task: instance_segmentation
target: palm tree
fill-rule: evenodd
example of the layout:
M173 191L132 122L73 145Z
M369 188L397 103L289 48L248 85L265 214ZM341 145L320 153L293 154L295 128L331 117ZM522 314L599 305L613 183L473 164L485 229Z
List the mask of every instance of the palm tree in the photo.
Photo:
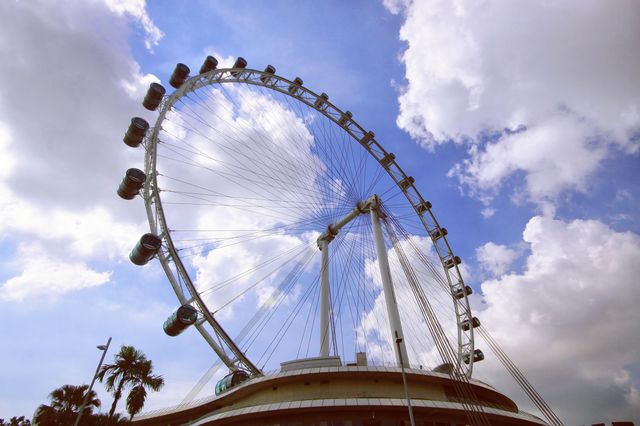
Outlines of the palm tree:
M4 419L0 419L0 426L31 426L31 422L23 416L18 417L14 416L7 423Z
M126 346L122 345L119 352L115 355L113 364L107 364L103 365L98 375L98 379L102 382L106 378L105 386L109 392L113 392L114 400L109 413L109 417L113 417L118 402L122 396L122 393L125 388L132 388L127 399L127 410L132 418L136 414L142 410L147 396L146 389L157 391L164 385L164 379L159 375L152 374L153 370L152 361L147 359L143 353L132 346Z
M87 418L88 422L87 425L92 426L113 426L128 425L131 423L127 419L120 414L116 412L113 417L110 417L106 414L95 414Z
M64 425L73 424L89 386L87 385L76 386L72 385L64 385L52 391L49 395L50 405L41 404L36 411L34 418L34 424L43 426L54 425ZM85 410L85 414L91 414L93 407L99 408L101 403L97 396L96 392L92 390L89 396Z

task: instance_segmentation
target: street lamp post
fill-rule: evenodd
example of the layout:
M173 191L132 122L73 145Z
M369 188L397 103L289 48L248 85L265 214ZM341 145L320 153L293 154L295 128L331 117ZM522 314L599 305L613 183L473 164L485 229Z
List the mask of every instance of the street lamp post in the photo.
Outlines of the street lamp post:
M74 426L78 426L89 397L98 374L107 352L112 339L110 336L106 345L99 345L96 347L102 351L102 355L99 363L94 374L90 385L85 396L77 417Z
M411 426L415 426L415 422L412 409L411 400L409 396L408 387L405 373L405 369L403 360L402 356L399 357L402 375L405 394L407 400L409 416L410 418L410 422ZM398 347L398 353L402 354L401 353L401 344L403 339L399 336L397 331L395 331L396 340L396 344Z

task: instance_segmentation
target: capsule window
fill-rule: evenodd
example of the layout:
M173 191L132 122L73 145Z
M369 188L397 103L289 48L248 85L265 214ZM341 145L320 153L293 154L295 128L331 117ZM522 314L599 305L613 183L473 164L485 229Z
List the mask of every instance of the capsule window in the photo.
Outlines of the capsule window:
M198 312L192 305L182 305L164 322L163 327L164 330L167 335L174 337L180 334L190 326L196 322L198 318Z
M288 91L291 95L295 96L299 95L301 91L300 88L303 84L303 80L301 78L297 77L296 77L293 82L289 85L288 90Z
M466 286L454 292L454 297L457 299L461 299L467 295L467 296L472 294L473 292L471 288L472 287Z
M431 236L434 241L435 241L444 237L444 236L448 235L448 232L446 228L436 228L431 232Z
M204 61L199 71L200 75L216 69L218 64L218 60L215 57L211 56L207 56Z
M237 71L243 69L247 67L247 62L244 58L240 57L238 57L235 62L232 68L236 69L236 71L232 71L229 73L235 77L239 77L237 76L240 75L241 71Z
M338 124L342 126L344 126L351 121L352 117L352 113L350 111L346 111L338 120Z
M413 177L409 176L399 182L399 185L401 189L406 190L406 189L414 184L415 180Z
M153 82L155 83L151 83L143 101L143 106L147 109L151 111L155 111L160 104L166 92L166 90L163 86L158 83Z
M118 188L117 192L120 197L127 200L133 199L137 195L144 184L146 177L145 173L139 169L133 168L129 168L126 172L124 177Z
M149 127L149 123L142 118L138 117L132 118L129 126L124 136L123 140L125 144L129 146L134 148L140 145L144 138Z
M484 356L483 352L479 349L475 349L473 352L473 363L478 362L484 360ZM471 358L469 353L465 353L464 355L463 353L463 361L467 364L471 363L470 362L470 358Z
M449 269L461 263L461 261L460 257L456 256L449 258L444 262L444 266Z
M270 81L271 81L273 75L275 74L276 70L272 65L267 65L267 67L263 70L264 74L260 76L260 80L265 84L266 84Z
M369 146L370 144L373 140L375 136L374 132L370 131L369 131L364 134L365 135L361 138L360 142L362 145Z
M142 236L130 254L130 259L134 264L142 266L149 262L159 251L162 243L161 238L154 234L148 233Z
M329 98L329 97L326 93L322 93L316 100L314 103L314 106L319 109L326 110L327 106L327 102Z
M417 209L420 214L424 213L432 208L432 203L428 201L423 201L417 208Z
M215 394L219 395L236 386L250 379L250 375L246 371L240 370L236 370L226 376L217 383L215 389Z
M472 328L476 328L480 325L480 321L477 317L473 317L471 321L467 320L465 320L461 323L461 327L464 331L468 331Z
M184 83L189 76L190 70L188 66L182 63L178 63L175 68L170 78L169 82L171 86L177 89Z
M396 158L394 154L392 153L387 153L380 161L381 165L386 169L388 168L395 159Z

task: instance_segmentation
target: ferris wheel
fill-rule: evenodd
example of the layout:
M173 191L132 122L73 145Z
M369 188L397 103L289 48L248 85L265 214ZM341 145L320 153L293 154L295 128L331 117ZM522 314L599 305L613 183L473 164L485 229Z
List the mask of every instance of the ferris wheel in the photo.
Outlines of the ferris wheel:
M312 92L299 77L291 80L278 76L271 64L262 71L247 68L247 62L239 57L231 67L218 68L218 61L209 55L195 76L185 64L178 64L171 77L172 94L158 83L152 83L143 101L144 108L159 113L153 126L141 117L133 118L123 140L129 147L144 147L144 169L128 169L117 193L124 199L143 197L151 231L140 238L129 258L140 266L157 256L181 306L164 322L164 332L173 337L193 325L229 370L257 377L279 360L314 356L347 358L353 353L366 353L372 363L402 363L406 366L449 365L465 377L471 377L474 363L483 359L482 352L474 347L474 329L481 324L471 313L468 297L472 292L461 277L460 258L455 256L447 239L447 230L436 220L431 202L426 201L392 154L348 112L335 107L327 94Z

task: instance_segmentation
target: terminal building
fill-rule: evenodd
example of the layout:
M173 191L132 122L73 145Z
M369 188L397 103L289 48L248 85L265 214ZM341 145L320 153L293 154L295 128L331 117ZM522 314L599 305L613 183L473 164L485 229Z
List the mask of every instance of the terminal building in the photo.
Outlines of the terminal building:
M228 376L218 384L217 395L192 404L158 411L133 419L136 425L222 425L245 426L253 425L276 426L410 426L409 402L416 426L469 425L466 409L470 402L460 400L455 390L455 384L447 373L423 369L405 368L404 373L407 383L407 394L403 385L403 372L400 367L367 365L365 354L359 354L357 362L343 366L339 357L324 357L304 359L282 363L278 373L252 378L243 375L234 383L234 375ZM476 399L474 403L481 409L491 425L547 425L540 418L520 410L513 401L487 384L471 378L469 382Z

